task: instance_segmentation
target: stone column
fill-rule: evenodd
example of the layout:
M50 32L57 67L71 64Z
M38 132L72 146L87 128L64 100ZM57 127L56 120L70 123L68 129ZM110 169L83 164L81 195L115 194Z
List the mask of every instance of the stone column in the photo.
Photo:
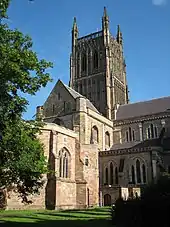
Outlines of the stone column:
M139 131L140 137L140 141L143 141L143 128L142 123L139 123Z
M105 132L104 123L102 126L102 149L104 152L105 148Z

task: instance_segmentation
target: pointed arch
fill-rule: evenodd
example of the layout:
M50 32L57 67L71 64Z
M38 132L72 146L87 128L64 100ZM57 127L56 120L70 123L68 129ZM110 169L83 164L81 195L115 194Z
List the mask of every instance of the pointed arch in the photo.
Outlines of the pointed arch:
M104 206L111 206L111 195L107 194L105 194L104 197Z
M114 181L113 183L113 163L111 161L110 166L110 185L113 185Z
M154 138L154 128L153 124L150 125L151 133L151 138Z
M110 135L108 131L106 132L105 133L105 145L110 147Z
M59 151L59 177L64 178L69 178L70 167L69 164L70 158L70 154L68 150L65 147L63 148Z
M143 179L143 183L146 183L146 169L145 164L142 164L142 173Z
M91 136L91 142L92 144L100 142L99 141L98 128L95 126L92 127Z
M137 158L136 163L136 173L137 179L137 183L141 183L141 171L140 166L140 162Z
M136 183L135 176L135 169L133 165L132 165L131 169L132 173L132 184L135 184Z

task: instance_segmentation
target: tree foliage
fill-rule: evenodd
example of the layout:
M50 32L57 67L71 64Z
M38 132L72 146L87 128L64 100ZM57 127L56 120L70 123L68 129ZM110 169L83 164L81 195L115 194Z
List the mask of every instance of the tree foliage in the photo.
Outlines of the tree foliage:
M31 38L27 35L22 34L19 30L11 30L1 19L0 28L0 188L10 188L13 184L26 203L28 195L38 191L39 187L42 186L42 175L46 170L46 163L43 151L43 147L35 135L39 133L39 129L42 125L38 122L32 121L27 122L23 121L22 116L23 112L26 111L28 101L23 94L35 95L38 90L42 87L45 87L48 82L51 81L49 73L45 70L52 67L52 63L48 62L43 59L39 61L37 54L32 50L33 44ZM0 17L3 18L7 15L6 13L10 2L9 0L0 0Z

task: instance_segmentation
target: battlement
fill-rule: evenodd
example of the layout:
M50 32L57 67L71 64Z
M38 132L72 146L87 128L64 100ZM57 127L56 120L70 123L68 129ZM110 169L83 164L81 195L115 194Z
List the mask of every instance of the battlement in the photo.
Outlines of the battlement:
M101 31L97 31L99 32L92 33L88 35L78 38L78 42L82 42L87 41L91 39L94 39L102 36L103 34L103 32Z

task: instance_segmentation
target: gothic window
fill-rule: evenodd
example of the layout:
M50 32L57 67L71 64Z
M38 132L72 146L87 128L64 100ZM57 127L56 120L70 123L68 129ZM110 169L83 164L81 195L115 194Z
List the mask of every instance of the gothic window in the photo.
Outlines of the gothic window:
M147 129L147 139L151 139L159 137L158 136L158 134L157 127L152 124L150 124L150 125Z
M132 138L134 142L135 140L135 131L133 129L132 134Z
M150 129L149 127L147 130L147 138L150 139L151 138Z
M61 151L60 149L59 156L59 177L66 178L70 177L69 176L69 154L68 152L64 147Z
M105 185L108 185L108 168L106 168L105 171Z
M142 173L143 179L143 183L146 183L146 169L144 163L142 166Z
M151 131L151 138L154 138L154 127L152 123L150 127Z
M136 171L137 179L137 183L141 183L141 171L140 166L140 162L137 158L136 165Z
M159 137L158 136L157 127L154 127L155 138Z
M118 177L118 168L116 166L115 171L115 184L118 184L118 180L119 182Z
M135 141L135 131L131 129L133 128L129 127L128 130L127 132L126 130L126 141L128 142Z
M108 131L105 133L105 144L106 146L110 146L110 135Z
M86 54L83 54L82 57L82 71L85 72L87 67L87 63Z
M129 129L129 141L132 141L132 130L130 126Z
M129 141L128 132L127 130L126 132L126 141L128 142Z
M99 142L98 137L98 128L95 126L92 127L91 138L91 143L98 143Z
M113 163L110 163L110 185L113 185Z
M93 65L94 69L97 69L98 67L98 52L96 50L93 55Z
M135 184L135 170L133 164L131 168L132 174L132 184Z

